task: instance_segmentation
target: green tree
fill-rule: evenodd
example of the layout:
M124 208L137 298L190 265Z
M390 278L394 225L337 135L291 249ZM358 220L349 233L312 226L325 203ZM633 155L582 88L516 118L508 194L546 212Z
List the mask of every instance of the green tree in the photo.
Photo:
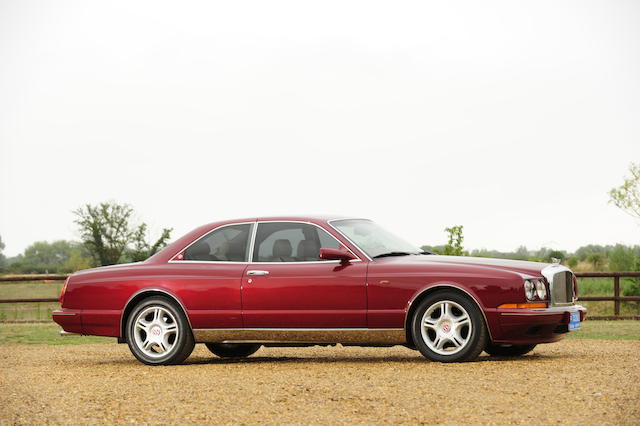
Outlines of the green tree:
M462 244L463 238L463 228L462 224L457 226L453 226L449 228L445 228L445 231L448 235L448 241L444 248L444 253L442 254L448 255L461 256L465 254Z
M61 266L67 261L70 256L72 247L72 243L62 240L52 242L40 241L35 242L25 249L21 263L25 272L48 272L53 273L58 272Z
M621 244L617 244L614 248L609 254L608 258L609 262L609 271L632 271L636 269L637 260L633 252L632 248L625 246Z
M74 272L79 270L91 268L92 266L92 260L90 255L85 248L80 246L75 248L71 250L69 257L64 264L60 269L61 272Z
M528 260L530 256L529 257L529 252L526 246L519 246L517 250L513 253L513 259L522 260Z
M157 239L155 243L151 244L147 241L147 225L143 223L135 230L132 240L133 245L131 249L127 250L127 255L130 261L135 262L144 260L157 252L165 246L170 238L171 229L163 229L161 236Z
M566 259L566 263L569 268L575 268L578 264L578 258L575 256L570 256Z
M588 253L585 260L589 263L591 263L595 270L596 269L601 269L604 264L605 258L605 256L601 253Z
M131 260L143 260L165 246L170 236L172 229L163 229L161 237L152 244L145 241L147 230L147 225L143 223L138 225L132 224L132 218L134 211L132 207L126 204L118 204L112 201L101 203L95 206L88 204L73 211L77 218L75 222L79 228L82 241L97 265L109 265Z
M0 235L0 268L4 267L6 263L6 258L3 252L5 245Z
M630 177L625 177L624 182L621 186L611 189L609 193L610 201L619 208L631 215L637 218L640 218L640 164L631 163L629 167Z
M563 251L555 250L551 250L546 253L544 259L546 262L550 262L554 259L558 259L562 262L566 257L567 259L567 253Z

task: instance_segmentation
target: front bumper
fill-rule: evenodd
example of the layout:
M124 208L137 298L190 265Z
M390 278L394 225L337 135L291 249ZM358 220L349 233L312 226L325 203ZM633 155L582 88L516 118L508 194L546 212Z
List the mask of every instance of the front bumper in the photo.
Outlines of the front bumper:
M570 313L579 311L581 323L586 317L587 309L580 305L565 306L540 309L495 309L494 314L499 324L499 333L492 338L494 343L513 344L534 344L554 342L561 339L569 330Z

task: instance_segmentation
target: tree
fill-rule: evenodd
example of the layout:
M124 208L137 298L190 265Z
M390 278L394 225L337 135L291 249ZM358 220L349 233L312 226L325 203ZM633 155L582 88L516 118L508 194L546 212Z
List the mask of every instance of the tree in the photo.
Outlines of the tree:
M5 266L6 260L6 258L4 254L3 255L3 251L5 247L5 245L2 240L1 235L0 238L0 267L1 267Z
M141 261L146 259L157 252L166 245L167 242L170 238L171 229L163 229L162 233L159 239L152 245L146 240L147 228L147 224L141 224L134 233L133 238L133 247L127 251L129 260L133 262Z
M61 240L50 243L45 241L35 242L25 249L23 256L21 260L22 268L25 272L31 272L44 273L48 272L53 273L58 272L61 266L66 263L70 256L74 244L68 241Z
M630 163L629 170L632 177L625 177L624 183L619 187L611 189L609 193L610 198L610 202L614 203L617 207L629 214L637 218L640 218L640 164Z
M463 249L462 242L464 238L462 233L463 231L463 225L455 226L449 228L445 228L445 232L447 232L448 236L448 241L444 248L444 253L442 254L448 255L461 256L465 254Z
M153 244L146 242L147 227L145 223L137 225L131 223L134 211L132 207L126 204L120 204L110 201L94 206L87 204L83 207L77 209L73 212L78 218L74 221L79 227L82 241L97 265L109 265L132 260L143 260L167 245L172 229L164 228L161 237Z
M605 259L604 255L601 253L588 253L586 257L587 262L592 264L593 268L597 270L601 268L603 266Z
M621 244L617 244L614 248L609 254L608 258L609 262L609 271L631 271L635 270L637 261L636 257L634 255L632 248L625 246Z

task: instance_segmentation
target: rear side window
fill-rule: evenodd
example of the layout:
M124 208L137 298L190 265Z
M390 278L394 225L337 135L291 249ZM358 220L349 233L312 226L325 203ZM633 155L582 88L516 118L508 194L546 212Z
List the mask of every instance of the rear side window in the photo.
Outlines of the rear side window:
M242 224L240 225L231 225L216 229L203 237L194 243L185 250L183 260L207 261L227 261L246 262L248 258L249 238L251 234L251 224Z
M253 258L253 262L290 262L321 261L319 254L320 248L338 248L342 245L335 238L319 227L307 223L289 222L266 222L258 224Z

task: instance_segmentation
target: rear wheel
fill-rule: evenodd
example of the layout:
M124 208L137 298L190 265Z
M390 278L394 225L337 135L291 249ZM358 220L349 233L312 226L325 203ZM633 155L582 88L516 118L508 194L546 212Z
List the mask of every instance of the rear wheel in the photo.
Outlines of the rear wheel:
M492 356L520 356L528 353L535 348L536 344L522 345L504 345L489 343L484 350L487 353Z
M245 344L237 343L239 344L229 343L206 343L205 346L214 354L222 358L242 358L247 357L258 351L262 345L256 344Z
M179 306L173 301L164 297L150 297L142 301L136 306L128 317L126 330L128 346L135 357L142 362L149 365L161 365L178 364L184 361L191 353L195 345L193 335L187 320Z
M427 358L433 361L446 362L460 362L471 361L477 358L486 345L488 333L484 319L481 312L476 303L466 296L454 291L439 291L428 296L419 304L413 316L412 325L413 340L419 351Z

